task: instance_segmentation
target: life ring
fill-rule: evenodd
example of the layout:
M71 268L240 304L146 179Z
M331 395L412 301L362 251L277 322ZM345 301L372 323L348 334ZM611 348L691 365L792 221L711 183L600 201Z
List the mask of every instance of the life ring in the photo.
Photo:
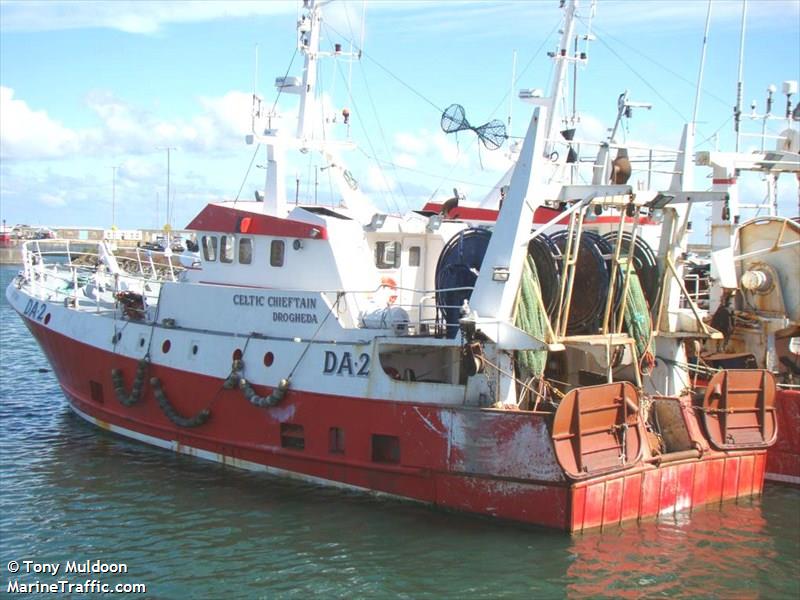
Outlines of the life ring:
M398 298L397 291L397 285L395 280L390 277L386 276L381 278L381 286L388 288L389 292L388 300L387 301L389 305L396 303Z

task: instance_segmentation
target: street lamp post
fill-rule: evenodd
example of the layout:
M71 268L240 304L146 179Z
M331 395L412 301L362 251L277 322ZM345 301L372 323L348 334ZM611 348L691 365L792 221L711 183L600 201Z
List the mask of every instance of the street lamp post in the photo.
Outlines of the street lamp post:
M171 230L170 195L170 154L171 150L176 150L176 147L159 147L158 149L162 150L166 150L167 156L167 163L166 196L166 220L167 222L165 227L167 230Z
M112 230L116 230L115 217L115 189L116 173L120 166L113 166L109 168L113 169L112 170Z

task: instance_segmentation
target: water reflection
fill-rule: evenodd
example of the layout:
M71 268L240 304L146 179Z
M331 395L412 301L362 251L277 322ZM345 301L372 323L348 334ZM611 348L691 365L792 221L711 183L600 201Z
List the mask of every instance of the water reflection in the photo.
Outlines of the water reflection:
M572 550L576 557L567 572L569 594L578 597L659 597L695 597L700 593L704 598L757 597L768 589L787 594L791 588L784 582L770 582L770 566L782 559L774 537L770 534L760 500L754 500L703 509L653 521L583 535L575 538ZM784 559L786 568L790 567L792 561ZM791 551L791 544L783 551Z

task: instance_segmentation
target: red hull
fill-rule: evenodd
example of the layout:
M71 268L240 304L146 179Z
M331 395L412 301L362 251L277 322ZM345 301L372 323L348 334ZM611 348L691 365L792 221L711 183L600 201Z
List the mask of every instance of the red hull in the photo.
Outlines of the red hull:
M777 413L779 432L776 444L769 450L765 477L769 480L796 485L800 486L800 390L783 390L777 392L775 405Z
M280 406L267 410L251 405L238 390L222 389L222 380L152 365L148 376L158 377L175 410L188 417L210 408L211 419L196 428L179 428L163 413L148 384L139 403L124 407L115 396L111 370L120 368L129 387L138 366L134 360L94 348L24 319L47 355L70 402L79 413L101 427L163 447L246 468L259 469L408 498L447 508L573 531L609 525L761 493L766 460L766 451L707 452L700 458L659 465L645 462L626 470L576 483L540 464L555 464L545 416L540 414L370 400L290 390ZM385 448L376 447L376 438L391 441ZM454 433L455 422L461 423L459 433Z

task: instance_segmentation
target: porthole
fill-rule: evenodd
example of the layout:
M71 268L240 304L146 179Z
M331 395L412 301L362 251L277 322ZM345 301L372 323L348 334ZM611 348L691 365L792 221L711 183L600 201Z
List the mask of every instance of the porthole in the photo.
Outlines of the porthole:
M237 348L233 353L232 355L232 359L236 361L241 360L243 355L242 350Z
M171 343L170 340L165 340L162 344L162 352L165 354L169 352L171 347Z
M51 314L49 313L47 313L44 319L44 323L45 325L49 324L49 323L51 319Z
M192 347L192 354L195 355L197 354L199 349L197 344L194 344Z
M266 352L263 359L263 362L266 367L269 367L273 364L274 360L274 356L272 352Z
M144 337L140 337L139 342L139 346L142 347L145 345L145 341Z

